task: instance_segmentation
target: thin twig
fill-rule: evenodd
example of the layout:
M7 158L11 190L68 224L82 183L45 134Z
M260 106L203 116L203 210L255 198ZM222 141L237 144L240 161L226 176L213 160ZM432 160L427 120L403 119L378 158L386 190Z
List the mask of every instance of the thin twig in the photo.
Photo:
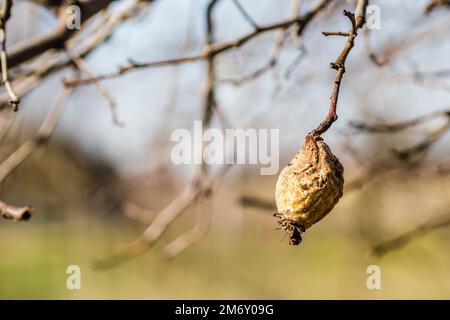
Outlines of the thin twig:
M282 49L288 36L287 28L283 28L278 30L275 36L274 42L271 49L269 60L266 64L257 69L250 73L238 79L223 79L219 82L229 83L238 86L244 83L255 80L269 71L274 70L274 69L278 63ZM289 15L289 19L299 18L298 8L299 10L299 0L293 0L291 6ZM313 17L320 11L313 10L314 14ZM295 37L298 38L299 34L295 33ZM312 19L308 20L311 21Z
M232 0L234 4L240 12L246 21L256 30L260 29L259 28L258 24L255 21L245 9L242 5L239 0Z
M63 88L57 98L41 125L35 137L25 142L17 149L13 152L4 160L0 164L0 184L8 176L24 161L40 147L46 143L56 126L62 109L66 103L67 99L70 95L71 89Z
M85 73L88 77L93 79L96 88L100 95L104 97L109 107L111 114L113 124L119 127L123 127L124 123L119 120L117 114L116 109L116 104L114 100L107 90L103 86L100 82L95 80L95 76L94 75L89 68L86 62L80 57L71 57L72 60L79 70Z
M450 27L450 19L442 25L431 28L423 29L416 32L409 32L405 34L401 34L397 39L393 38L387 40L385 44L378 49L378 53L374 53L367 39L363 44L369 48L365 48L366 52L369 56L375 64L383 66L388 64L397 56L401 53L422 41L430 41L434 37L445 35L445 31ZM415 26L412 26L408 29L413 30ZM373 58L370 57L373 54Z
M348 11L344 10L344 14L350 21L352 26L350 31L348 33L348 37L343 49L336 61L331 63L331 68L336 70L336 74L333 86L329 111L326 117L318 127L311 132L311 135L319 136L326 132L338 118L336 111L340 87L343 76L345 72L345 62L350 52L354 45L354 40L357 35L357 30L364 25L366 8L368 4L368 0L358 0L357 6L354 14Z
M130 71L143 68L159 67L173 65L181 64L189 62L195 62L206 58L208 54L202 53L204 54L195 55L187 57L168 59L157 61L150 62L146 63L140 63L130 59L129 58L128 65L120 67L115 71L110 73L98 75L94 77L84 78L78 78L68 79L64 81L64 84L69 87L84 85L104 80L111 79L118 77Z
M379 67L384 66L388 61L380 59L372 50L370 43L370 31L366 24L363 28L363 48L366 55L373 64Z
M98 75L94 78L77 78L66 80L65 83L68 86L76 86L89 84L94 82L118 77L128 72L143 68L156 67L187 63L207 59L211 56L215 56L234 48L239 48L257 36L274 30L287 28L293 25L299 25L299 32L301 32L316 14L325 8L332 0L320 0L313 8L313 9L303 16L291 19L281 22L260 27L258 29L251 32L236 39L213 44L213 45L205 47L202 53L186 57L168 59L159 61L139 63L131 60L127 66L121 67L117 70L110 73Z

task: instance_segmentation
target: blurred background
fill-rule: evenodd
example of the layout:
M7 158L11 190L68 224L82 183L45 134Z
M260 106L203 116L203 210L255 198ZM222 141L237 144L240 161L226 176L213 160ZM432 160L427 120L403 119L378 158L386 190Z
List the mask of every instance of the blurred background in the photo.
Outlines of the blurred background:
M40 145L1 181L1 200L13 206L31 206L36 210L29 221L0 220L0 299L174 299L450 299L450 218L450 156L448 126L450 78L449 6L443 1L374 0L369 3L379 9L380 28L360 32L348 59L338 103L339 119L323 137L344 165L346 184L343 198L325 219L306 232L300 246L289 246L272 217L276 176L260 176L259 165L233 165L203 207L213 215L210 229L202 240L168 261L162 253L165 247L195 224L198 206L189 207L168 229L151 250L111 270L93 271L92 262L127 245L141 234L163 208L189 184L198 168L194 165L174 165L170 159L172 131L178 128L193 129L195 119L201 121L206 67L204 60L155 68L140 68L103 81L74 87L63 108L57 125L46 144ZM294 27L285 30L286 37L274 66L239 83L269 63L278 30L262 33L242 46L215 57L217 103L232 128L280 129L280 171L303 144L303 139L326 115L335 72L328 67L343 48L345 37L324 37L321 31L347 31L350 23L341 13L344 8L354 11L355 1L334 0L315 17L298 38ZM107 37L82 57L86 74L98 75L112 73L133 61L139 63L191 56L201 52L205 41L205 12L209 0L157 0L149 2L118 0L82 24L80 32L66 45L74 48L63 52L53 49L10 69L12 82L22 94L18 113L3 105L0 113L1 158L5 160L27 141L32 141L66 80L84 72L73 62L41 74L33 86L27 87L31 74L47 63L81 52L85 40L110 26L103 22L127 10L128 15L118 23ZM7 50L46 33L58 26L58 9L50 1L15 1L7 25ZM267 26L293 17L307 13L316 1L268 0L242 0L238 2L258 25ZM214 11L215 41L221 43L252 32L253 27L233 0L220 0ZM81 269L81 290L66 289L66 267L77 264ZM381 290L367 289L367 266L374 264L381 267ZM377 246L407 233L398 247L388 244L388 251ZM216 118L211 126L221 127Z

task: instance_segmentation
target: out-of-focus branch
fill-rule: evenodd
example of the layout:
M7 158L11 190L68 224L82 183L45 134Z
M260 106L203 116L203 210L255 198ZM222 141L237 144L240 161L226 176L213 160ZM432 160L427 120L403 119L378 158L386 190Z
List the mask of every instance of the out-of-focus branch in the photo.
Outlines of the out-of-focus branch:
M344 15L351 21L351 30L345 33L340 32L328 33L324 33L325 35L329 34L347 37L344 47L336 61L331 63L331 68L336 70L336 74L331 96L330 100L331 100L328 114L319 126L311 132L312 135L319 136L328 130L331 126L338 118L336 111L340 87L343 76L345 72L345 62L350 52L354 45L354 41L357 34L358 29L362 28L365 22L366 8L368 4L368 0L358 0L356 7L355 14L348 11L344 10Z
M65 104L71 90L63 88L60 94L57 98L40 127L36 136L22 144L19 148L14 151L4 160L0 164L0 183L22 163L41 146L45 144L55 128L61 112L62 108ZM0 215L7 219L10 219L15 221L22 220L28 220L34 211L33 207L18 207L12 206L0 201Z
M0 201L0 214L3 218L8 219L15 221L23 221L28 220L31 216L34 210L34 209L28 206L24 207L15 207L7 204L2 201Z
M148 210L145 210L138 206L134 203L128 201L123 204L122 209L124 215L130 219L131 219L143 224L148 225L154 220L156 216L155 213Z
M127 66L120 67L114 72L93 76L95 77L83 78L77 78L69 79L65 80L65 85L69 87L84 85L89 84L100 81L114 78L118 77L130 71L138 69L156 67L160 67L164 66L181 64L189 62L195 62L206 58L208 54L200 54L187 57L168 59L157 61L150 62L146 63L140 63L130 59Z
M394 154L401 160L410 160L413 156L422 155L437 141L450 130L450 110L442 110L440 111L434 112L420 116L410 120L396 123L386 124L381 123L373 124L369 124L362 122L350 122L351 127L360 131L371 133L393 133L408 129L435 119L444 118L446 121L432 130L426 133L425 139L413 146L402 150L394 150Z
M198 214L194 228L193 228L175 239L164 248L164 255L166 259L172 259L174 258L199 241L205 236L209 229L210 224L212 216L212 212L205 207L205 202L207 197L209 197L207 193L211 190L205 190L206 194L204 194L199 197Z
M444 69L435 71L422 71L417 69L410 73L408 73L395 75L391 77L395 81L407 82L411 82L428 88L442 90L446 92L450 92L450 85L441 80L445 80L450 76L450 72L448 69Z
M95 87L100 94L106 101L110 109L113 124L119 127L123 127L124 125L118 118L116 110L116 104L114 100L107 90L103 86L100 82L94 80ZM93 78L95 77L91 70L89 68L86 62L80 57L73 57L72 60L79 70L86 74L88 77Z
M426 5L425 9L425 13L428 14L429 14L436 9L440 7L449 7L450 9L450 0L432 0Z
M370 43L370 31L366 24L363 28L363 48L365 53L369 59L372 63L379 67L383 66L388 62L379 58L372 50Z
M193 183L188 186L176 197L161 211L158 213L156 217L150 225L139 238L135 240L122 250L119 251L114 254L102 259L98 259L93 265L93 268L97 270L102 270L114 267L134 257L141 255L151 247L162 235L170 224L189 207L190 207L199 194L199 188Z
M271 211L276 211L276 206L274 202L269 200L260 198L255 196L243 195L238 200L240 204L244 207L248 207L266 210Z
M14 82L16 91L19 96L23 96L29 92L40 83L42 79L72 64L72 58L85 58L91 53L102 43L107 40L121 23L135 16L139 7L146 7L146 3L139 0L133 0L130 4L112 14L109 14L99 22L99 27L90 34L87 38L83 38L80 44L70 44L66 47L70 49L74 56L69 57L65 54L46 52L45 55L40 56L34 67L22 77L18 77ZM0 96L0 107L6 104L9 99L9 97Z
M68 28L68 24L73 18L73 13L68 10L68 7L64 7L59 10L59 17L57 25L53 30L46 34L38 36L32 39L27 40L13 47L9 53L8 59L8 63L11 68L19 65L41 54L50 49L63 49L65 42L71 38L78 30L75 28ZM80 9L80 21L82 24L90 18L108 6L113 0L88 0L84 1L75 1L73 4L77 5Z
M315 16L319 12L325 8L332 0L319 0L308 13L300 17L296 17L279 23L272 24L265 26L261 26L253 31L234 40L217 43L205 47L202 53L186 57L177 58L151 62L139 63L134 61L130 61L129 65L120 68L114 72L106 74L99 75L94 78L78 78L70 79L65 82L67 86L76 86L88 84L102 80L116 78L128 72L143 68L156 67L186 63L207 59L209 57L218 55L231 49L238 48L242 46L255 37L264 33L279 29L284 29L296 24L299 28L300 33Z
M274 42L271 49L269 61L264 65L250 73L238 79L223 79L219 81L225 83L230 83L237 86L247 82L252 81L258 78L263 75L267 72L274 69L278 62L283 47L288 36L287 28L283 28L278 30L275 36ZM290 10L289 19L293 19L299 16L299 0L293 0L291 6ZM316 15L319 11L314 11ZM297 38L300 35L296 35Z
M223 166L219 172L203 181L202 188L199 183L200 175L176 197L161 211L157 214L155 218L139 238L135 240L123 249L108 257L95 261L93 268L97 270L103 270L112 268L142 254L151 248L155 243L163 234L171 223L191 206L205 190L210 190L207 194L212 194L217 187L228 170L232 166Z
M450 130L450 117L449 120L442 125L427 133L425 139L413 146L405 149L399 150L394 150L394 152L399 159L404 160L409 160L413 157L417 155L422 155L436 142Z
M2 0L2 6L0 12L0 45L1 49L0 54L0 61L2 82L6 89L8 93L9 97L9 103L13 111L17 111L20 100L13 88L10 82L8 74L8 56L6 50L6 24L10 16L11 9L13 4L13 0Z
M33 2L37 4L45 7L48 9L56 9L62 5L65 0L30 0Z
M243 207L258 209L272 212L276 211L276 204L271 200L257 196L249 195L242 195L237 199L240 205ZM345 194L349 194L349 192L360 189L362 186L370 181L370 179L376 176L377 168L375 165L373 168L364 170L364 172L350 180L345 183Z
M56 126L62 109L65 105L71 91L72 90L63 88L57 98L37 132L37 134L34 138L27 141L14 151L4 160L0 164L0 184L8 176L24 161L40 147L44 145L48 140Z
M412 230L396 237L392 239L381 243L373 247L370 253L371 257L380 257L391 251L399 249L405 246L414 240L424 235L443 227L446 227L450 225L450 215L447 214L440 217L431 220L425 223L418 226Z
M395 39L395 38L390 39L378 49L376 54L370 45L368 37L368 33L364 43L365 47L364 49L366 53L375 65L382 66L389 64L394 58L420 42L427 40L428 42L433 37L442 35L450 26L450 19L442 25L413 32L403 33ZM412 26L410 29L414 29Z
M423 115L406 121L402 121L394 123L378 123L370 124L365 122L355 121L350 121L349 126L354 129L371 133L392 133L402 131L435 119L442 117L450 118L450 110L442 110Z
M200 193L198 198L199 204L198 214L195 226L191 229L175 239L165 247L164 254L167 259L172 259L199 241L205 236L209 229L212 213L204 208L204 204L207 198L212 197L213 185L206 185L207 178L211 175L209 166L205 162L203 158L206 144L202 141L201 155L202 159L199 175L199 183ZM206 79L203 106L203 114L202 129L207 130L210 126L214 111L225 126L227 121L218 106L216 98L216 78L215 55L210 55L207 59ZM205 47L207 48L214 44L215 31L213 17L213 10L221 0L211 0L207 8L205 17L206 23L206 42ZM220 180L231 166L225 166L220 170L220 174L216 180Z
M422 71L416 70L410 77L416 79L414 80L429 79L433 79L446 78L450 76L450 70L446 69L442 69L444 70L430 71Z
M242 5L239 0L232 0L234 4L241 13L244 18L255 30L259 29L259 27L257 23L255 21L245 9Z
M201 166L198 174L190 185L185 188L181 194L172 200L162 211L158 213L153 221L147 228L141 236L130 244L124 249L104 259L96 261L93 267L98 270L111 268L145 252L159 239L170 224L199 198L211 195L216 182L220 181L223 176L228 170L230 166L223 166L221 170L215 176L211 176L203 159L204 144L202 144L201 152L202 160ZM202 125L203 129L208 128L210 124L214 111L217 107L215 92L215 55L210 55L207 59L206 80L205 87ZM171 258L201 239L208 229L209 223L205 224L203 221L197 223L196 227L186 235L182 235L169 245L168 253ZM214 26L212 17L212 13L214 8L220 0L211 0L207 7L206 14L206 42L205 47L208 48L214 43ZM198 218L203 220L203 214Z
M8 111L10 110L1 110L0 108L0 119L1 117L0 124L0 145L3 143L9 131L12 126L14 118L14 114L10 112Z

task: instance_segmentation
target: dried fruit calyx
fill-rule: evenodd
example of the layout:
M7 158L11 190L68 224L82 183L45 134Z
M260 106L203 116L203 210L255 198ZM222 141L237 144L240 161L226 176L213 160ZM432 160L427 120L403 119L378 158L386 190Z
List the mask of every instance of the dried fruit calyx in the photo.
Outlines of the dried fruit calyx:
M325 143L321 137L309 134L307 135L302 149L297 153L293 159L281 172L276 185L276 203L278 211L275 215L278 219L278 222L281 226L290 236L290 244L297 245L302 241L301 234L329 213L343 194L343 186L344 182L343 173L343 166Z

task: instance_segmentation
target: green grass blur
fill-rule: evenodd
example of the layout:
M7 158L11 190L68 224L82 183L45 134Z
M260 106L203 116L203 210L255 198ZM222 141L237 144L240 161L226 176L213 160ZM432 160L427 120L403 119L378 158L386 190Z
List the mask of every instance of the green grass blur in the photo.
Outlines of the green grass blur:
M191 299L371 299L446 299L450 298L450 231L444 228L417 239L400 250L391 252L377 261L368 259L370 245L408 230L426 219L428 214L422 208L444 208L449 184L445 181L437 181L421 187L411 183L376 184L370 189L354 192L346 196L332 213L321 222L306 232L302 244L298 247L289 246L286 240L280 242L281 232L274 230L275 223L269 212L252 209L242 209L228 200L214 199L212 206L215 216L212 229L204 240L171 261L164 260L160 250L193 222L194 215L192 210L177 224L169 229L159 244L147 253L113 270L98 272L89 268L92 260L110 253L133 239L145 227L125 219L95 215L71 213L67 218L56 221L46 221L44 213L25 223L0 222L0 298L5 299ZM66 268L73 264L81 266L81 290L67 290L66 285ZM368 290L366 269L372 263L381 267L381 290ZM417 195L432 191L435 199L424 199Z

